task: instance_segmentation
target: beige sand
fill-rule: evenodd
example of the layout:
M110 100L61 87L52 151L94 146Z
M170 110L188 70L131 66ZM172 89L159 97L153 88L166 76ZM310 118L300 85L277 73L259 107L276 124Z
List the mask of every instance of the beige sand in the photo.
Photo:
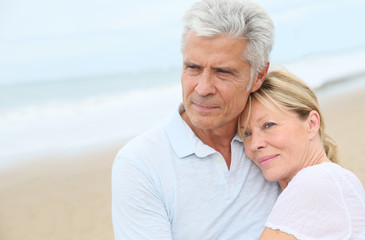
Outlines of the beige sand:
M110 179L112 162L119 147L84 153L58 156L32 161L30 165L27 165L0 173L0 239L5 240L61 239L76 240L113 239L113 234L111 220L111 208ZM328 98L321 99L321 103L329 133L339 142L342 165L353 171L365 185L365 165L363 160L365 153L365 144L363 140L365 133L365 89Z
M71 239L80 240L113 239L111 216L111 197L110 180L112 163L117 151L117 147L107 150L90 152L79 154L59 156L32 161L32 165L27 165L5 172L0 172L0 240L33 240Z
M362 88L346 93L336 95L320 99L320 103L328 133L337 143L339 148L340 164L353 172L358 176L365 186L365 143L364 139L365 135L365 89L363 86Z

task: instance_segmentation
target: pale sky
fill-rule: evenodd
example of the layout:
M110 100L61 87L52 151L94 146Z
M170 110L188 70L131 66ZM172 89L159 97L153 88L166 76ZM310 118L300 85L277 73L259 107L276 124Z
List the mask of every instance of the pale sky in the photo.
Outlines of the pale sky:
M190 0L179 1L165 0L148 1L144 0L133 1L117 0L4 0L0 2L0 84L7 83L66 79L76 77L84 77L96 75L115 74L126 71L141 71L145 69L163 69L180 66L181 58L179 49L180 45L181 19L183 14L194 1ZM362 25L365 21L365 0L309 0L305 1L295 0L256 0L271 14L276 26L276 38L271 60L275 62L285 62L309 55L358 48L365 48L365 35Z

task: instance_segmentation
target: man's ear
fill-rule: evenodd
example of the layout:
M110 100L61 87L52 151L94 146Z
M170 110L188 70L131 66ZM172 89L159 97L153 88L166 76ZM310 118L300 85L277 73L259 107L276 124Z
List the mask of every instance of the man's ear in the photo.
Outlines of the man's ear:
M261 86L263 82L265 79L266 75L267 75L270 64L270 62L267 62L266 66L262 69L262 71L258 73L257 77L255 77L252 87L250 91L250 92L254 92L258 90Z
M309 138L312 139L316 136L319 131L320 125L320 118L319 114L316 110L312 110L309 114L307 120L306 120L308 128Z

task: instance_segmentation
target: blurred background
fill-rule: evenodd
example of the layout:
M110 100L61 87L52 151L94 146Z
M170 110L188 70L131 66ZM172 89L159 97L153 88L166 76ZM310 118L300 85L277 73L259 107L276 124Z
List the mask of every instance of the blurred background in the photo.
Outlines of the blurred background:
M185 11L194 1L138 1L130 2L110 0L56 0L52 1L38 0L0 1L0 138L1 144L0 165L13 163L32 154L42 154L71 148L102 144L117 140L127 139L158 123L163 116L167 116L180 100L179 86L181 63L180 43L181 19ZM325 83L365 73L365 34L361 26L365 21L365 2L360 0L294 1L285 0L279 1L257 0L273 17L276 27L276 37L271 59L272 65L283 65L316 88Z
M112 239L110 212L110 168L116 152L129 139L164 121L181 101L180 76L182 57L180 51L181 17L194 1L142 0L135 1L97 0L1 0L0 5L0 175L0 198L5 199L0 206L0 239L7 239L57 239ZM256 0L273 18L276 28L275 42L271 57L272 66L285 68L297 75L318 91L318 95L325 96L365 85L365 32L362 25L365 21L365 2L361 0L277 0ZM18 228L23 224L29 227Z

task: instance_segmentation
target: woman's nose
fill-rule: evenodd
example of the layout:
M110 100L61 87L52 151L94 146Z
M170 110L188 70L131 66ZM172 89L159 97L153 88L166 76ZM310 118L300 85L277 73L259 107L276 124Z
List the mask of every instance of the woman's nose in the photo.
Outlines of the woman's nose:
M251 142L250 146L252 151L257 151L264 148L266 145L265 139L264 138L260 133L256 132L257 133L252 133L251 138Z

